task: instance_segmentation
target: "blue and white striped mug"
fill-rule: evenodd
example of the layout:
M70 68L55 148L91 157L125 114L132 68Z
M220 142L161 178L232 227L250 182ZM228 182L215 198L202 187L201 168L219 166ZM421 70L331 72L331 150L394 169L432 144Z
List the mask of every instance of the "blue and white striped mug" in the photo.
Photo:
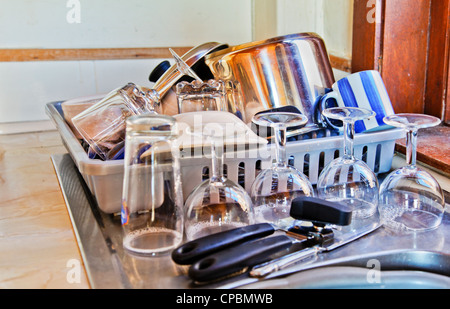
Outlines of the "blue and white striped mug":
M358 133L385 129L390 128L383 121L383 117L394 114L393 107L381 76L378 71L370 70L352 74L337 81L332 87L332 91L324 95L320 100L320 106L321 110L331 107L327 100L334 99L339 107L359 107L374 111L376 116L366 120L357 121L355 124L355 132ZM340 128L334 123L324 117L324 121L330 126L334 128Z

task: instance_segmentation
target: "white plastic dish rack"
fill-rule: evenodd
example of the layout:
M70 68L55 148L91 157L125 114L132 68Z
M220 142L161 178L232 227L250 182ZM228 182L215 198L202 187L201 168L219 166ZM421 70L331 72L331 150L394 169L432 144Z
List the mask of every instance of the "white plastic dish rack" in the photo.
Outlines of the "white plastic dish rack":
M123 160L104 161L97 159L90 159L80 143L68 125L63 116L60 102L53 102L46 105L46 113L54 122L61 136L63 142L79 171L96 200L99 209L106 213L119 213L121 209L121 197L123 177ZM342 154L343 142L343 136L330 136L319 138L288 142L286 148L290 163L308 176L312 184L316 184L321 170L330 162ZM400 128L376 132L356 134L354 144L354 152L356 157L364 160L375 173L381 173L388 172L391 168L396 140L404 137L404 132ZM269 167L272 163L273 145L269 145L269 152L264 152L263 156L255 155L255 150L243 150L225 153L224 168L227 178L240 184L249 192L253 181L259 170ZM211 167L211 159L204 156L192 157L182 152L180 160L183 193L186 200L189 193L208 176L208 172Z

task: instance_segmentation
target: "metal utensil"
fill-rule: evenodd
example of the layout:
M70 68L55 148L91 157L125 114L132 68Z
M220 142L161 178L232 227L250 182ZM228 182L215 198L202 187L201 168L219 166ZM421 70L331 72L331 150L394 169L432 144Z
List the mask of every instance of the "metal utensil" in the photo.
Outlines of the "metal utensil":
M331 241L325 244L319 245L286 255L268 262L254 266L248 274L252 277L261 278L266 276L271 273L284 269L300 261L321 253L330 251L347 244L372 232L379 228L382 224L379 222L373 222L372 224L367 226L363 229L354 231L354 233L349 233L334 237Z
M184 244L172 252L172 259L179 264L192 264L189 270L189 276L196 282L206 282L230 275L248 267L270 260L273 254L289 249L295 251L300 250L329 238L334 233L329 229L325 228L325 223L341 225L349 225L351 220L351 211L348 206L308 197L301 197L293 200L291 208L291 216L296 219L314 221L316 228L303 231L305 233L294 233L280 229L275 226L266 223L249 226L207 236ZM276 232L280 232L284 235L262 238Z

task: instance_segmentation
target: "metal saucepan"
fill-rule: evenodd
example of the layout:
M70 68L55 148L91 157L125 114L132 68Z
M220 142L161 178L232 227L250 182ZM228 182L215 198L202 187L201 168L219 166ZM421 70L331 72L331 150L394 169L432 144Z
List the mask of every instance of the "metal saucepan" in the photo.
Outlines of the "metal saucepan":
M227 98L230 111L241 116L245 122L249 123L253 115L260 111L289 105L296 106L308 119L308 123L304 130L309 130L313 127L322 127L322 122L317 107L320 97L325 94L326 88L331 88L335 81L324 42L316 33L301 33L288 35L231 47L213 52L205 56L205 61L215 78L225 81L231 94Z

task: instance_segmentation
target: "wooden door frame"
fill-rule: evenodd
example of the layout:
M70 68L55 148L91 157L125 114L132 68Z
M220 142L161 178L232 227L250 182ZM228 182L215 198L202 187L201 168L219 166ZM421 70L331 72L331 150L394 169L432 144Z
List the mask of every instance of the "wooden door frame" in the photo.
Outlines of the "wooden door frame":
M389 0L354 0L352 71L356 72L364 70L378 70L383 77L391 97L396 112L414 112L430 114L440 118L446 123L450 125L450 100L449 55L450 37L449 32L450 0Z

